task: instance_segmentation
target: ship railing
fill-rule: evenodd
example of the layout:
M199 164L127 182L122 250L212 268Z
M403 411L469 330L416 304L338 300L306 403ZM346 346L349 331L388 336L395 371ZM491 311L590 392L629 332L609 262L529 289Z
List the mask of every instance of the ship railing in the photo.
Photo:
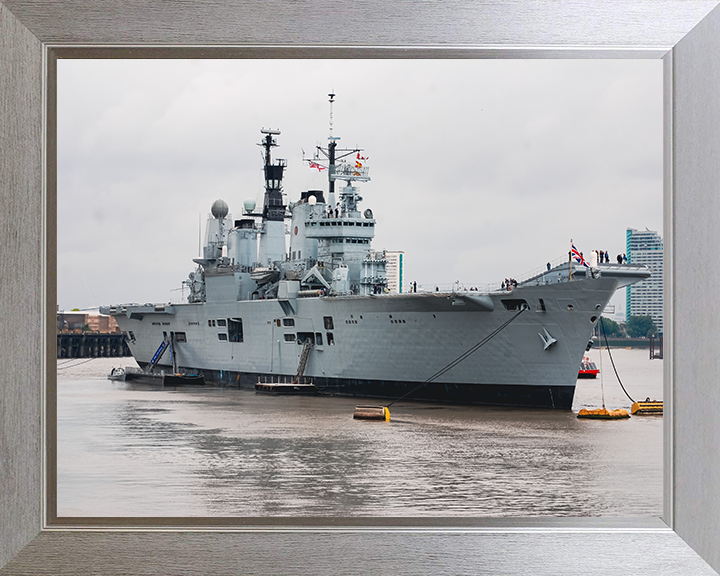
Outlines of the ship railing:
M277 376L266 376L258 378L258 384L269 384L271 385L286 384L288 385L295 384L296 377L289 375L279 375ZM303 376L298 379L297 384L313 384L312 379L309 377Z
M451 284L446 283L436 284L417 284L417 293L431 293L435 292L442 293L475 293L473 292L483 293L499 291L501 288L501 283L484 284L456 282ZM411 293L412 289L405 292Z
M530 271L523 274L514 279L519 283L521 283L536 277L540 276L548 271L547 263L546 265L535 268ZM562 265L568 263L568 256L563 256L550 261L549 262L550 266L550 270Z
M481 292L486 293L503 291L504 279L498 282L481 284L477 283L457 281L451 284L418 284L417 291L426 293L431 292L462 292L463 294L467 292ZM547 272L547 264L515 277L511 277L519 284L533 278L538 277ZM552 269L567 263L569 259L565 256L553 259L549 262Z

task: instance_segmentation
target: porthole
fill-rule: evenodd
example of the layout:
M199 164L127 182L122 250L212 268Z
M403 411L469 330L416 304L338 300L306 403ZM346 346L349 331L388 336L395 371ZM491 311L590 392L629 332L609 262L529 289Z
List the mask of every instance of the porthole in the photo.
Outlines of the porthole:
M593 315L590 319L590 320L593 324L597 319L597 316Z

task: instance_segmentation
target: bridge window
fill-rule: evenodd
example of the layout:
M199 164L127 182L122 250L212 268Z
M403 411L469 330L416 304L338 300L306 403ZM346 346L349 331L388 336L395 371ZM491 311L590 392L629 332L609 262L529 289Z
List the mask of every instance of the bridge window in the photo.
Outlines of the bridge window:
M334 329L333 322L333 318L330 316L325 316L324 319L324 326L326 330L332 330Z
M295 325L294 319L292 318L284 318L283 321L283 325L287 327L291 327Z
M334 344L334 338L332 333L330 332L326 332L327 340L328 345L333 346Z
M226 325L226 320L224 319L218 319L217 322L217 326L221 327L225 327Z
M294 342L295 340L295 334L289 333L288 333L284 335L284 340L287 342Z
M178 342L186 342L186 333L184 332L175 332L175 341Z
M223 341L227 341L228 339L227 334L223 333L218 333L218 340Z
M323 344L323 342L322 333L319 332L315 334L315 341L318 346L322 346Z

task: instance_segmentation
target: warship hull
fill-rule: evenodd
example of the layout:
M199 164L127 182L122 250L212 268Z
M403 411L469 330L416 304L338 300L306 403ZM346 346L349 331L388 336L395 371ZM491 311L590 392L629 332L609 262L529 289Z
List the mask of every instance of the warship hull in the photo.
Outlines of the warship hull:
M536 286L520 286L511 291L394 294L206 302L173 305L119 306L106 309L127 336L131 352L141 368L149 365L160 343L170 336L179 369L204 375L207 382L253 389L260 379L297 376L305 344L309 341L302 375L322 393L394 400L415 389L406 400L457 403L571 409L579 367L594 325L619 284L617 279L600 277ZM155 368L170 368L161 362Z

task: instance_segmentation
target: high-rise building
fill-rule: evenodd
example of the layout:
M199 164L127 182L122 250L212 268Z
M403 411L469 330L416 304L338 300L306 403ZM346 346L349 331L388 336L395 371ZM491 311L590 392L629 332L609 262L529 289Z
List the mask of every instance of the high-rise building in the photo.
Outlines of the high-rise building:
M404 253L401 251L385 251L386 260L387 260L386 272L388 292L393 293L402 293L402 289L404 277L404 271L403 267Z
M642 231L634 229L627 229L626 238L626 254L628 263L646 265L651 269L651 277L635 284L626 287L626 321L631 316L651 316L660 333L663 334L663 241L657 232L648 230Z

